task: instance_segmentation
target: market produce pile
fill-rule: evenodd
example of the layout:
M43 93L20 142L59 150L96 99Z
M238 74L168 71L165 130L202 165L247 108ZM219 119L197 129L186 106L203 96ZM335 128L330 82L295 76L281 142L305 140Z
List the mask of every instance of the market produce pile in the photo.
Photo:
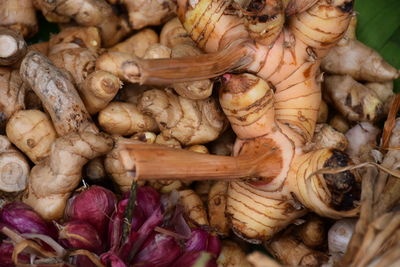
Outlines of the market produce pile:
M201 0L197 1L155 0L14 0L0 2L0 266L257 266L379 266L400 264L400 214L397 210L400 197L400 174L397 163L400 156L400 121L395 119L400 106L400 97L393 92L393 81L399 78L400 71L386 62L378 52L356 39L357 19L352 0ZM38 18L59 28L48 40L27 45L40 30Z

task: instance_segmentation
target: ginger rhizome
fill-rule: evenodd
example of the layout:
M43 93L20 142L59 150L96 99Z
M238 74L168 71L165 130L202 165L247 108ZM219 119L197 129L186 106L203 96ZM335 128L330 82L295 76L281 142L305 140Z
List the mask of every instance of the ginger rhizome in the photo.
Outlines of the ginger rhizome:
M32 168L27 189L24 194L23 201L32 207L44 218L48 220L57 219L63 215L67 200L80 181L82 168L89 160L103 155L111 150L113 143L112 139L104 134L100 133L92 121L81 100L76 90L68 78L44 56L36 52L29 52L21 64L20 74L22 78L38 95L51 118L55 129L59 137L52 144L50 155Z
M138 106L141 111L145 114L150 114L156 121L163 135L167 137L172 137L176 139L182 144L186 145L201 144L215 140L225 128L225 118L213 97L202 100L193 100L178 96L170 90L164 90L152 89L144 92Z
M36 16L36 12L32 0L15 0L11 1L0 1L0 26L3 26L20 33L24 38L30 37L37 33L38 29L38 24Z
M26 159L22 153L16 149L12 145L6 136L0 135L0 190L7 192L18 192L24 190L27 186L30 169L30 167Z
M41 10L46 19L52 22L62 23L66 23L72 20L82 26L94 26L99 29L102 41L105 47L109 47L117 43L127 35L130 31L127 21L115 14L111 6L105 0L58 0L54 1L36 0L38 8Z
M49 116L43 112L38 110L21 110L13 114L13 115L9 120L6 127L6 133L11 142L15 145L30 158L30 160L36 164L42 160L49 156L52 143L56 140L57 135Z

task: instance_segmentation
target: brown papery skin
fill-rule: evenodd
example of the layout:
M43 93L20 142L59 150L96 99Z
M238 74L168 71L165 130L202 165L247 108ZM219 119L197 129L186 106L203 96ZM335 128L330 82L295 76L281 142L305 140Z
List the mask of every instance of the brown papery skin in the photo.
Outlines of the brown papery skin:
M0 67L0 133L4 132L7 121L13 113L17 111L25 108L24 98L26 93L27 89L22 80L17 70L13 70L6 68Z
M35 51L47 56L48 55L49 47L49 43L48 41L46 42L42 42L33 44L28 46L29 51Z
M11 142L17 146L22 151L36 164L45 158L49 156L52 144L55 140L57 135L50 119L48 115L41 111L37 110L21 110L13 114L13 115L7 123L6 130L7 135Z
M6 136L0 135L0 190L7 192L17 192L21 191L25 189L27 184L30 170L30 167L26 159L22 153L13 147L9 141Z
M37 52L31 51L27 55L21 64L20 72L23 80L32 88L42 101L43 105L52 119L55 128L58 135L61 136L73 131L84 131L86 130L97 131L91 120L91 118L77 92L73 85L63 73L58 69L45 57Z
M124 41L117 44L110 48L109 51L129 53L138 57L143 57L145 53L149 46L153 44L158 43L159 39L158 34L153 30L148 28L144 29L133 35Z
M38 7L49 21L53 22L64 23L68 22L72 19L80 25L85 26L95 26L100 29L100 34L102 39L102 43L105 47L109 47L117 43L129 33L130 31L128 24L123 18L116 15L113 11L111 6L103 0L56 0L51 2L44 0L36 0Z
M20 60L26 54L27 50L27 46L24 40L22 35L15 31L6 28L0 27L0 65L4 66L8 66L13 64Z
M15 0L11 1L0 1L0 26L4 26L10 29L14 30L18 32L25 37L30 37L34 35L38 30L38 24L36 16L36 12L32 3L32 0Z

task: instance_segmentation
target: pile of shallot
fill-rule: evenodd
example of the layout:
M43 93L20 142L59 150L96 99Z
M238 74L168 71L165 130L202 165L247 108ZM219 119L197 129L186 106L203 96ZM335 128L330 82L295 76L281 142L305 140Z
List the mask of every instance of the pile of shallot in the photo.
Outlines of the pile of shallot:
M3 239L0 245L0 258L1 266L26 266L30 265L41 266L111 266L115 267L134 266L191 266L197 262L203 266L217 266L216 260L221 250L221 243L217 236L204 229L190 227L184 217L183 208L178 202L176 191L162 195L152 188L147 186L138 187L134 192L134 197L130 199L130 191L119 198L113 192L103 187L95 185L81 189L68 200L63 220L58 221L46 222L29 206L19 202L12 202L5 205L0 212L0 225ZM128 206L132 212L130 222L127 218Z

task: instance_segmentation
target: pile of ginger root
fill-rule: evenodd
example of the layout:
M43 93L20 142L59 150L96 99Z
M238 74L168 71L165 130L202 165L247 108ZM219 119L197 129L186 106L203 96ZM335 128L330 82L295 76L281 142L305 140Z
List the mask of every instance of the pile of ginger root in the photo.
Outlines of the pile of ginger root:
M175 193L191 226L204 228L224 239L218 266L329 266L344 262L350 266L370 266L361 257L367 251L363 234L383 218L400 218L399 214L383 217L400 201L398 174L389 170L396 169L397 152L398 127L395 115L400 102L393 90L393 81L399 78L399 70L391 66L375 51L356 39L356 15L344 5L352 1L306 0L231 1L113 0L15 0L0 2L0 202L21 201L29 205L47 221L56 221L62 218L68 200L80 184L105 185L120 195L130 190L133 182L151 186L162 193ZM317 41L292 40L298 36L290 19L297 18L318 5L334 5L342 1L339 10L349 17L349 27L342 22L343 33L339 34L326 51L318 48ZM321 103L303 114L285 114L280 103L291 100L280 91L283 87L294 88L300 83L296 70L288 68L291 59L286 52L308 57L299 68L313 77L304 80L319 90L311 92ZM329 228L344 217L360 218L347 251L332 252L328 237ZM51 34L48 40L27 45L40 30L38 16L58 26L59 32ZM216 28L216 41L206 35L209 25L200 18L213 15L222 17ZM269 67L265 60L273 56L258 47L268 47L275 57L282 52L282 65ZM262 244L272 257L253 252L247 242ZM274 187L273 175L283 180L272 190L252 190L270 182ZM319 183L322 188L306 197L308 183ZM391 247L373 253L383 262ZM302 165L303 155L310 155L310 170ZM265 54L262 60L250 52L255 47ZM197 2L204 5L204 15L197 17ZM261 137L253 133L254 129L266 130ZM254 225L245 218L254 212ZM289 82L279 81L281 75L288 75ZM258 27L267 25L268 32L260 32ZM374 189L378 190L369 199L366 193ZM264 174L276 168L280 170L270 176ZM226 35L217 31L231 26ZM235 16L240 17L241 22L228 20ZM325 165L320 162L323 157L328 158ZM249 37L252 42L239 42ZM386 120L385 129L378 127ZM302 99L301 91L294 96ZM249 34L241 32L245 26ZM300 102L293 102L294 110ZM291 79L298 83L290 85ZM379 193L387 196L380 199Z

